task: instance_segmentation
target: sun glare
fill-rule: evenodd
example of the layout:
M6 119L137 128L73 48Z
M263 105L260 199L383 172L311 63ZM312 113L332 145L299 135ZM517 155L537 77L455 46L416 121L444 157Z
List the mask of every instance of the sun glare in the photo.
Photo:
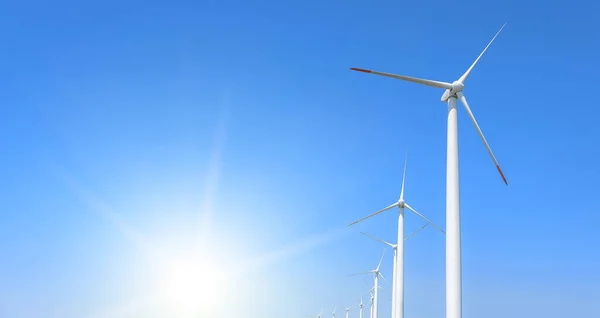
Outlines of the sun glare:
M169 265L164 273L163 284L163 299L173 311L183 315L207 314L216 311L224 305L227 288L227 274L223 269L207 260L189 260L175 262Z

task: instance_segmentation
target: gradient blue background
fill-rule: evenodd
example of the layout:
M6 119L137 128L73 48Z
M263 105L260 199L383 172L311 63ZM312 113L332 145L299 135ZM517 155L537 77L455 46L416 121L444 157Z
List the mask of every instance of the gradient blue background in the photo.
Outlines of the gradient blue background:
M143 291L147 263L125 228L132 228L160 243L184 244L197 234L194 218L210 215L213 242L224 256L243 267L244 259L286 252L251 271L239 285L229 286L232 295L223 317L303 317L353 304L368 290L371 278L346 276L374 267L384 247L358 234L361 230L394 241L395 213L391 211L354 228L344 228L350 222L398 200L404 156L408 154L406 202L444 227L445 203L446 106L438 100L444 91L349 71L351 66L453 82L465 71L504 21L508 25L470 76L464 92L510 183L504 186L466 114L459 108L464 318L600 316L600 268L597 195L599 133L597 100L600 39L597 35L600 7L591 1L220 1L4 1L0 6L0 174L3 178L0 199L0 317L171 317L146 308L118 314L109 312ZM444 317L444 238L428 227L406 244L406 317ZM384 285L380 314L390 315L390 285ZM382 273L391 280L391 251L387 251ZM424 223L408 214L406 226L408 233Z

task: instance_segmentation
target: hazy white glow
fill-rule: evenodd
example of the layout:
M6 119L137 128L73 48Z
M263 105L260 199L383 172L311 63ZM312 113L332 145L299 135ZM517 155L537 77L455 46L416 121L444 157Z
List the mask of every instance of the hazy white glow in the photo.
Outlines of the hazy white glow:
M166 268L161 280L161 297L172 312L182 316L193 316L201 313L206 314L216 311L224 305L228 286L227 281L228 274L216 264L212 264L208 259L189 259L170 263Z

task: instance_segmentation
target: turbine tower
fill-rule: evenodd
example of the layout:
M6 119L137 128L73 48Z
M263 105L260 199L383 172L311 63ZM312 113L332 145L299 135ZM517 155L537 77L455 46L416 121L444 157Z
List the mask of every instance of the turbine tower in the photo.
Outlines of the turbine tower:
M348 276L352 276L364 274L373 273L374 277L374 292L372 308L372 318L378 318L378 308L379 284L379 278L381 275L381 278L387 281L381 273L380 268L383 258L385 254L385 249L384 251L381 258L379 263L376 269L365 272L354 274Z
M392 318L403 318L404 310L404 237L404 208L408 209L423 219L441 232L445 233L442 229L418 212L405 202L404 198L404 194L406 171L406 161L405 159L400 197L398 201L389 206L348 225L351 226L397 206L399 210L398 217L398 242L395 247L391 245L394 249L394 257L392 303ZM411 236L415 234L414 232Z
M474 62L460 78L452 83L443 82L356 68L350 69L357 71L394 78L433 87L445 89L440 101L448 103L447 132L447 160L446 183L446 226L447 230L446 249L446 318L462 318L461 240L460 225L459 178L458 143L457 100L460 100L485 146L505 184L509 185L469 106L463 93L464 83L475 66L486 51L505 26L504 24L480 54Z

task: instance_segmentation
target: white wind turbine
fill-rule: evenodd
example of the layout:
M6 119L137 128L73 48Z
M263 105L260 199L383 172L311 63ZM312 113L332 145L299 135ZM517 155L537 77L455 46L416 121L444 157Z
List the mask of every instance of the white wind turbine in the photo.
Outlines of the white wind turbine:
M361 293L360 299L360 303L358 304L359 310L359 318L363 318L363 307L364 307L362 295Z
M384 256L385 254L385 249L384 251L381 258L379 263L376 269L365 272L354 274L348 276L352 276L364 274L373 273L374 277L374 292L372 308L372 318L378 318L378 308L379 284L379 277L380 277L387 281L380 271L380 267Z
M323 310L322 308L321 312L317 315L317 318L321 318L321 317ZM305 315L308 317L314 317L311 315Z
M462 312L461 252L460 215L459 186L458 143L457 108L457 99L460 99L493 161L505 184L509 185L507 181L466 100L462 92L465 87L464 83L475 66L494 40L506 25L504 24L464 74L457 80L451 83L430 80L411 77L356 68L350 68L352 70L389 77L433 87L446 89L441 98L442 102L448 102L447 136L446 207L446 226L447 230L446 249L446 318L461 318Z
M349 318L349 313L350 309L351 309L355 306L353 305L347 308L345 308L345 318Z
M398 242L394 248L393 288L392 293L392 312L393 318L403 318L404 308L404 225L404 208L407 208L423 219L437 229L443 233L445 233L442 229L418 212L405 202L404 198L404 194L406 171L406 160L405 160L400 197L398 201L389 206L348 225L351 226L397 206L399 210L398 217L398 224L397 228L398 234ZM411 236L415 234L414 232Z
M370 292L369 290L370 298L370 316L368 317L373 318L373 311L374 299L374 295L371 290Z
M396 270L397 260L396 262L398 244L392 244L363 232L361 234L387 245L393 249L394 256L393 267L393 276L392 299L392 317L396 317L396 308L394 300L396 296L396 289L397 275ZM416 234L428 225L427 223L412 233L408 236L404 238L404 241L408 240L408 239Z

